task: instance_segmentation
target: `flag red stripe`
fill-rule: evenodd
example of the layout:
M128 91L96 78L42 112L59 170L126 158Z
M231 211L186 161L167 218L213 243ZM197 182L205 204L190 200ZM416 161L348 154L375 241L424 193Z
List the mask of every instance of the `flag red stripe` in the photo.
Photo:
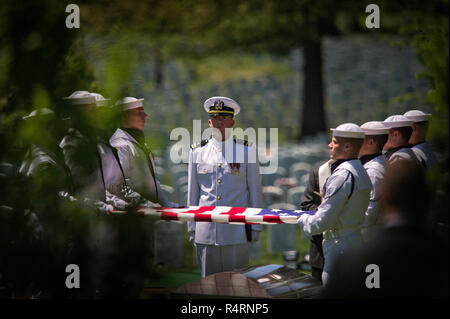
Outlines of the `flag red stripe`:
M245 215L230 215L229 218L229 222L240 222L244 223L246 222Z
M168 212L163 212L165 211L161 212L161 219L166 220L178 220L178 213Z
M230 212L225 212L220 214L227 214L231 215L240 214L244 213L247 208L243 207L233 207L228 211Z
M196 214L195 217L195 221L211 222L211 214Z
M216 206L203 206L198 209L195 209L182 212L185 213L194 213L196 214L203 213L208 211L212 211L215 207Z
M280 217L279 216L275 216L265 215L267 216L263 216L263 220L264 222L275 223L283 223L280 219Z

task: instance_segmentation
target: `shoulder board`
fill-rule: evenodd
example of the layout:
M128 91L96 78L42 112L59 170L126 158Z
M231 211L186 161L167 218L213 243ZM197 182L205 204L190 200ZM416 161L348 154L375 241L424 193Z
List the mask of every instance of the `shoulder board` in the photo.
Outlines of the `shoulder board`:
M240 144L246 146L250 146L253 144L251 143L246 140L238 139L234 139L234 142L238 144Z
M191 145L191 149L192 149L196 148L200 146L202 147L207 144L209 140L205 139L206 140L203 140L199 143L193 144Z

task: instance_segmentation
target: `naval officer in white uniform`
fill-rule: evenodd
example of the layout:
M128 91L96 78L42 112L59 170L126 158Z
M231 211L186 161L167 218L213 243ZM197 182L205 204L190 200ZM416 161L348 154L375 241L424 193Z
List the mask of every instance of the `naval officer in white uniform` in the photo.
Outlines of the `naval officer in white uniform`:
M158 206L169 207L179 207L178 204L170 202L163 193L160 183L156 177L154 169L155 165L152 153L145 142L145 137L143 132L147 115L144 110L143 105L144 98L138 99L131 97L127 97L117 102L116 106L122 108L122 126L116 130L109 141L112 146L117 149L117 154L120 162L121 168L126 180L127 186L135 194L144 198L145 202L141 206L152 207Z
M230 135L230 130L234 124L233 117L239 113L240 107L238 103L228 97L211 97L204 102L204 108L210 117L208 121L209 125L213 130L213 135L210 139L193 146L190 152L188 176L188 206L223 206L246 207L262 207L262 196L261 179L256 147L244 141L235 139ZM217 272L227 271L248 266L249 258L249 248L248 241L257 241L262 225L238 225L203 222L188 222L188 231L190 239L196 247L197 260L200 267L202 278Z
M365 213L365 218L363 226L362 233L365 241L369 241L380 228L383 223L380 212L380 205L379 201L381 193L381 184L384 178L386 163L387 165L387 160L385 156L382 152L384 145L388 138L388 130L381 122L375 121L363 123L360 128L365 132L365 138L359 153L359 158L367 172L371 181L373 188L371 192L369 205Z
M369 176L358 158L359 151L365 135L358 125L351 123L345 123L332 130L333 132L332 140L329 145L331 159L335 160L331 167L332 174L327 179L324 186L324 197L315 214L311 215L303 215L298 219L298 224L307 236L323 233L323 247L325 263L321 281L326 285L330 271L336 258L346 250L363 243L361 231L364 220L364 215L369 203L371 189L372 187Z
M436 165L438 161L435 154L432 149L430 145L426 141L426 133L429 120L432 114L427 114L419 110L412 110L405 113L404 116L411 120L413 123L413 129L412 134L409 140L410 145L412 150L425 168L431 168Z
M392 163L398 160L403 159L417 161L419 161L416 155L411 149L409 145L409 140L412 133L412 121L402 115L394 115L390 116L382 122L384 126L388 128L388 139L384 147L385 153L389 163Z

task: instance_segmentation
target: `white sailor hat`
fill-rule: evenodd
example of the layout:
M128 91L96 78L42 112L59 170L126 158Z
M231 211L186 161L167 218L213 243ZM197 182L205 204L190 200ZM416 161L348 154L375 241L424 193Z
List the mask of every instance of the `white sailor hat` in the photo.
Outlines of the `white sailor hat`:
M333 132L333 136L338 137L355 138L364 139L365 135L364 131L357 125L352 123L344 123L335 128L333 128L329 129Z
M379 121L369 121L360 126L360 128L364 131L366 135L387 135L388 133L388 128Z
M69 101L69 103L70 103L74 105L78 105L95 104L95 97L90 93L86 91L74 91L70 96L63 98Z
M388 128L407 127L412 127L412 121L406 117L402 115L394 115L387 118L382 122L384 126Z
M124 111L136 108L143 107L143 103L144 99L145 98L137 99L133 97L126 97L116 102L116 106L121 106L123 111Z
M108 105L108 101L110 101L110 99L105 99L101 94L92 92L93 93L89 93L94 96L96 105L97 107L101 107L106 106Z
M207 113L211 115L219 114L222 115L233 115L231 116L237 115L240 111L240 106L237 102L230 98L221 96L212 97L207 99L204 103L204 108Z
M423 112L419 110L411 110L407 112L403 115L413 122L420 122L427 121L430 119L431 115Z
M46 108L40 108L32 111L29 115L21 117L24 119L24 120L37 117L37 116L50 115L54 114L54 111L50 109Z

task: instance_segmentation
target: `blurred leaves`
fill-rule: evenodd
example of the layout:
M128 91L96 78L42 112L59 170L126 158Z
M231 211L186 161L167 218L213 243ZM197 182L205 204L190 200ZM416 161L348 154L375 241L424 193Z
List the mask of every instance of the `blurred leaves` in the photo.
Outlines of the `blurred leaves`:
M71 123L64 119L69 110L63 99L75 90L89 90L94 83L93 68L81 49L83 45L83 11L81 11L81 30L67 29L64 24L66 16L64 3L54 0L26 1L5 1L0 4L0 113L0 219L0 285L5 287L12 298L95 298L104 297L137 298L145 278L152 275L151 227L131 211L127 214L115 217L99 214L96 208L81 199L73 200L61 197L58 192L68 187L70 177L61 164L58 144ZM107 56L106 82L95 85L115 98L127 91L131 69L134 65L133 52L117 45L118 49L128 54L119 55L112 49ZM118 126L115 113L98 111L84 118L87 131L105 130L107 135ZM69 290L65 285L65 267L72 263L80 266L81 280L81 289ZM53 109L56 113L22 120L31 110L43 107ZM19 170L26 153L30 161L20 175Z

